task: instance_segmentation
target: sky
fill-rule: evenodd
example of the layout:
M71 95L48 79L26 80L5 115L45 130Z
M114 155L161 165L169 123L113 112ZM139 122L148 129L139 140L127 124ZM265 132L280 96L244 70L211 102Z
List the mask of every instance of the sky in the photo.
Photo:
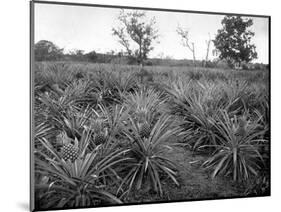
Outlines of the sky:
M126 50L118 43L118 39L112 35L112 28L117 27L119 23L117 18L121 10L117 8L88 7L84 6L63 5L41 4L39 3L35 5L35 18L34 22L35 42L42 40L47 40L51 41L61 48L63 48L67 51L75 49L80 49L88 52L94 50L99 53L105 53L113 50L117 52ZM176 59L192 59L192 53L186 47L182 46L180 37L175 30L179 26L189 31L190 42L194 42L196 59L201 60L206 57L206 51L207 47L206 42L209 38L214 39L218 29L222 28L221 21L224 16L220 15L189 13L154 11L149 10L145 12L148 19L155 17L159 35L158 39L158 43L155 43L153 51L150 52L149 57L170 57ZM256 45L256 50L258 54L258 58L252 62L268 63L268 18L252 17L254 23L250 28L255 34L251 42ZM217 56L212 55L213 45L211 44L210 48L209 59L213 59Z

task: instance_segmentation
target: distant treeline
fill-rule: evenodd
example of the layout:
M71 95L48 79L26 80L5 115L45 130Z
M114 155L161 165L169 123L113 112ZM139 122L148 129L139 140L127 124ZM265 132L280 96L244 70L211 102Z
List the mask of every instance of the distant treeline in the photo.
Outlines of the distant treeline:
M135 65L139 63L136 58L128 56L122 52L117 53L112 51L107 53L97 53L95 50L85 54L83 50L75 50L68 53L63 53L63 49L61 49L55 45L51 42L42 40L35 44L35 61L73 61L82 62L101 63L122 64ZM180 60L169 58L149 58L144 61L144 65L149 66L194 66L198 67L219 68L227 69L228 68L234 68L229 66L229 65L226 61L217 59L211 61L197 60L193 61L193 60L184 59ZM242 63L241 68L245 70L264 70L268 69L268 65L260 63Z

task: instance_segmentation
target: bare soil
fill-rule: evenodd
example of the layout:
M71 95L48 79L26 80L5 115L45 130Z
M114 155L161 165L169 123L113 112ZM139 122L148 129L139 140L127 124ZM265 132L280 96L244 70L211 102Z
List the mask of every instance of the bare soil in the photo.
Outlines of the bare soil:
M243 190L242 185L240 186L233 182L231 179L219 176L215 178L212 178L209 172L203 167L202 168L202 163L205 161L207 156L203 155L195 154L188 150L182 147L173 147L173 149L167 152L167 156L178 166L178 179L180 186L175 185L171 180L167 180L163 182L163 196L161 197L150 189L142 189L138 191L134 191L127 199L128 202L140 202L138 203L145 202L170 201L194 200L220 198L243 197Z

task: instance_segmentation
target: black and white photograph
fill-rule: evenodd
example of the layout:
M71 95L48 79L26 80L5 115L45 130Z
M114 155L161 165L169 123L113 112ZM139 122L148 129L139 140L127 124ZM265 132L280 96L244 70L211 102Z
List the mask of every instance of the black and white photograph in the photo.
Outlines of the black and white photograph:
M154 8L53 2L30 1L31 24L31 132L31 211L88 208L128 205L271 196L270 167L271 137L270 128L270 68L270 16L262 14L243 14L201 11L175 10L167 8Z

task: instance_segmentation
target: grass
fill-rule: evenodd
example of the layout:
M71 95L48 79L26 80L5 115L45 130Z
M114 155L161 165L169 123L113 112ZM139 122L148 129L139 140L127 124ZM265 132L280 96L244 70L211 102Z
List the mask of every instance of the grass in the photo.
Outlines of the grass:
M35 65L35 135L34 142L35 149L36 199L37 209L48 209L100 205L116 203L130 203L172 200L186 200L253 195L267 195L269 190L268 170L269 152L269 102L268 73L264 71L242 71L185 67L150 66L142 70L137 66L105 64L50 62L42 62ZM63 161L61 150L64 144L58 137L63 134L66 140L78 147L78 158L71 161Z

